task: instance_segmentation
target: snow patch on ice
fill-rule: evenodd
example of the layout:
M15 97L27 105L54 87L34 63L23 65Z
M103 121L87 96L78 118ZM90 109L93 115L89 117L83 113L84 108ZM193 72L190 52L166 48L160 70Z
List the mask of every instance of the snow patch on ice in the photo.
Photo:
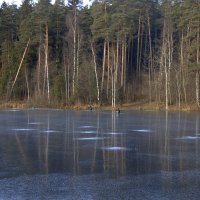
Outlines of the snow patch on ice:
M132 130L134 131L144 133L148 133L152 131L148 129L138 129L136 130Z
M96 131L80 131L80 133L87 134L96 134L98 132Z
M15 131L33 131L37 129L25 128L15 128L10 130Z
M111 147L105 147L101 148L104 150L113 151L124 151L131 150L129 148L117 146L113 146Z
M175 139L184 140L193 140L200 139L200 136L182 136L184 137L179 137Z
M105 133L103 134L114 135L120 135L125 133L113 132L108 132L110 133Z
M94 126L85 125L83 126L78 127L81 128L86 128L84 129L89 128L94 128Z
M55 130L45 130L41 132L46 133L56 133L60 131Z
M88 141L101 140L106 139L103 137L83 137L85 138L82 137L80 138L74 138L74 140L84 141Z

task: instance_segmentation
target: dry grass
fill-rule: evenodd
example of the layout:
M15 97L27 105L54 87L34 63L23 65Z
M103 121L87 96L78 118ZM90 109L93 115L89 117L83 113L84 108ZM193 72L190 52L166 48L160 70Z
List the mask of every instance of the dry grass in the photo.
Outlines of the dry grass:
M62 103L54 103L46 105L38 104L39 105L31 103L33 102L21 101L11 101L7 102L0 102L0 108L3 109L10 108L14 108L25 109L35 107L39 107L44 108L42 107L48 108L46 107L53 108L68 109L83 110L87 109L89 105L78 103L74 105L66 105ZM145 110L164 111L165 109L165 104L159 104L155 102L150 103L138 102L134 102L132 103L127 103L120 105L116 105L116 107L118 107L122 110ZM178 105L170 105L169 107L169 111L183 111L187 112L194 111L199 111L199 108L193 103L189 104L183 104L179 107ZM101 106L97 104L92 104L93 109L98 110L112 110L113 108L109 105L105 105Z
M28 102L20 101L14 102L16 101L9 101L7 102L0 102L0 108L4 109L9 108L18 108L23 109L31 107L30 106Z
M136 102L134 103L124 104L122 105L122 109L127 109L131 110L129 109L136 110L155 110L164 111L166 110L164 102L163 104L159 104L155 102L151 103L146 103ZM168 111L187 111L185 112L194 111L199 111L199 109L196 105L191 103L192 104L182 104L179 108L179 105L169 105Z

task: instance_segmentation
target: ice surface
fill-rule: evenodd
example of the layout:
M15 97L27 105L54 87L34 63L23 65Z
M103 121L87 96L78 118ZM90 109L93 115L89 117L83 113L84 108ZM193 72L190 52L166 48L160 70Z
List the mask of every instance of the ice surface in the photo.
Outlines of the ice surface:
M35 200L39 199L46 200L97 200L116 200L120 199L135 200L167 200L171 199L182 200L198 200L200 193L199 187L200 173L196 172L186 171L181 173L177 172L167 172L163 171L159 173L134 176L126 176L115 179L110 179L102 174L98 174L78 176L74 176L58 174L40 175L24 176L4 179L0 180L0 187L2 192L0 192L0 199L5 200L26 200L24 199ZM187 183L189 187L184 187Z
M6 110L0 111L0 200L53 200L57 199L82 200L116 200L120 199L131 200L169 200L174 199L178 200L199 199L200 193L200 175L199 168L200 164L199 145L199 135L194 133L199 132L200 122L200 113L176 113L154 112L124 111L125 115L120 115L116 118L116 113L109 111L98 111L92 112L45 109L38 110L19 110L19 112L6 112ZM41 134L43 133L53 133L51 134Z

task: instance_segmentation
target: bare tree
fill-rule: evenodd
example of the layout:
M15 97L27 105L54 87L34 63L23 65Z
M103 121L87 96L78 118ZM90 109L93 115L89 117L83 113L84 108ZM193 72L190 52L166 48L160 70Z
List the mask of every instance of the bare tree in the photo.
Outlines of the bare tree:
M169 15L170 10L169 5L166 8L165 15L164 19L163 32L162 36L163 38L161 50L161 63L160 61L161 66L161 70L164 69L165 79L165 107L167 111L170 100L170 75L172 66L173 50L173 33L172 24L173 24Z
M16 75L11 88L9 97L10 99L10 96L12 93L14 86L16 82L21 68L25 57L27 51L30 43L30 37L27 43L26 47L23 53L23 55L20 62Z
M45 95L45 91L47 88L47 92L48 102L50 102L50 90L49 75L49 71L48 56L48 24L46 21L45 28L45 34L44 38L45 38L44 42L45 58L45 62L44 67L45 67L44 71L45 69L44 74L44 80L43 95Z
M92 42L91 43L91 47L93 58L94 64L94 68L96 81L97 95L97 101L99 104L100 97L99 86L98 79L97 68L96 57L94 48Z
M196 102L198 107L200 107L199 90L199 81L200 83L199 78L199 69L197 69L196 72ZM198 44L200 44L200 35L199 37L200 32L200 28L198 25L197 37L197 47L196 54L196 58L197 68L199 65L199 46Z

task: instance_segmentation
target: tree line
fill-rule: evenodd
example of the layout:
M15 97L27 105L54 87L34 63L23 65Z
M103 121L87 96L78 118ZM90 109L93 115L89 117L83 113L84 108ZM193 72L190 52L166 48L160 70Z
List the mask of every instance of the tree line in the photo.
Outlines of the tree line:
M39 0L36 4L29 0L24 0L18 8L15 4L7 4L3 2L0 9L0 95L1 101L16 100L23 100L48 103L56 102L68 105L79 103L92 104L90 103L111 104L114 108L116 104L130 102L155 102L159 104L165 104L166 109L173 104L180 106L191 102L200 107L199 81L200 73L200 0L94 0L91 7L83 6L81 0L57 0L52 5L50 0Z

